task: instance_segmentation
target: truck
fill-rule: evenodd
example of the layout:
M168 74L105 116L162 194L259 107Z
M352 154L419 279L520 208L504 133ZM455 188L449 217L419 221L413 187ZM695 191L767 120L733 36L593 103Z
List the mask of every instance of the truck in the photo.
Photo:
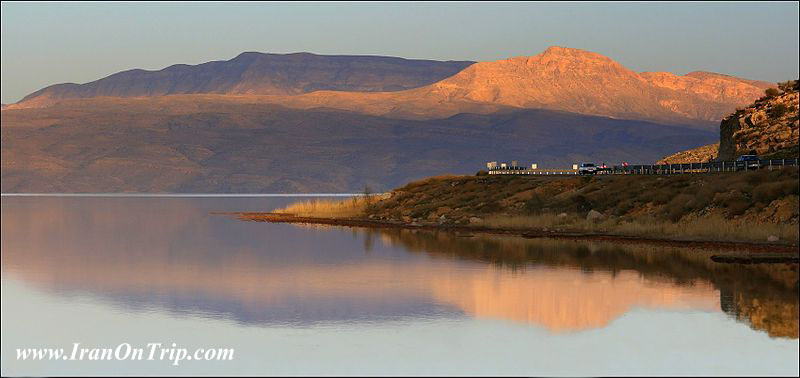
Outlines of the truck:
M742 170L755 169L760 168L760 160L758 156L753 154L748 154L746 155L742 155L737 158L735 163L736 171Z
M579 165L578 169L578 173L579 175L592 174L596 174L597 172L597 168L595 164L593 163L584 162Z

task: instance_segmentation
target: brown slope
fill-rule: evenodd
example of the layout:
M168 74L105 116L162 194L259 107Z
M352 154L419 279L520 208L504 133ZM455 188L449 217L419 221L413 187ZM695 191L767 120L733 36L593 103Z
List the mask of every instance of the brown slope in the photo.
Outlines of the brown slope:
M378 115L388 115L415 118L431 118L448 116L462 112L488 113L504 107L540 108L619 118L702 124L708 126L737 107L751 102L772 84L711 73L695 72L682 76L662 72L652 73L637 73L600 54L571 48L551 47L542 53L531 57L519 57L493 62L476 63L453 76L425 87L392 93L338 93L322 91L296 97L275 99L280 103L299 108L328 107L351 110Z

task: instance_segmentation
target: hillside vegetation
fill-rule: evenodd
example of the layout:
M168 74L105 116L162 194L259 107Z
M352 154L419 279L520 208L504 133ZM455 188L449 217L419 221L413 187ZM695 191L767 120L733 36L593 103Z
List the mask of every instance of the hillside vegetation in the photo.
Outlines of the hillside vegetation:
M474 224L498 228L547 229L647 236L654 237L741 241L798 241L798 171L795 167L778 170L766 170L732 173L692 174L668 176L606 176L561 178L520 176L441 176L414 182L390 192L389 198L365 204L356 217L384 221L454 226Z

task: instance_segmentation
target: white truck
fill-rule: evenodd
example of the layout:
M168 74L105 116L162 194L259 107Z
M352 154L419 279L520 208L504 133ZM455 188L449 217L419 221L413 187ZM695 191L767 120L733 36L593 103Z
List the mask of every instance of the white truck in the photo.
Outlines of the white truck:
M584 162L586 163L581 163L578 168L578 173L579 175L592 174L596 174L597 172L597 168L595 164L593 163L588 163Z

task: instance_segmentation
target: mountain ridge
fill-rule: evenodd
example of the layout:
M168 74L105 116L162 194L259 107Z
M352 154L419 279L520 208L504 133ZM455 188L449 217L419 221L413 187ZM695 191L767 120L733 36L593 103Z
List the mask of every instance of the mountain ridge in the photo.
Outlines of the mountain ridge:
M719 74L695 74L691 76L678 76L668 72L639 74L600 54L582 50L554 46L537 55L529 57L516 57L493 62L479 62L466 68L457 74L425 87L389 94L361 94L348 96L344 102L359 103L358 98L395 103L410 103L409 112L415 113L414 103L422 103L416 107L435 115L436 107L444 103L463 103L462 111L477 103L525 108L538 108L617 118L648 120L676 123L691 121L717 122L736 107L750 102L774 84L737 78ZM382 114L367 105L356 107L340 102L337 107L363 111L372 114ZM319 91L298 97L324 96ZM328 94L333 97L345 97L345 94ZM287 104L300 100L287 98ZM327 99L328 106L335 102Z
M10 104L9 108L45 107L67 98L79 98L108 96L129 97L203 93L233 94L294 95L320 89L360 91L388 91L408 89L428 84L453 74L475 62L467 61L440 61L364 55L319 55L305 52L285 54L244 52L229 60L218 60L195 65L175 64L159 70L132 69L119 72L84 84L68 83L55 84L33 92L15 104Z
M261 96L260 101L304 109L327 107L376 115L414 119L444 118L463 112L490 113L502 108L539 108L615 118L644 120L665 123L698 125L708 128L737 107L750 103L774 84L705 71L694 71L682 76L667 72L635 72L606 56L590 51L556 46L552 46L534 56L522 56L491 62L450 61L445 62L374 56L320 55L309 53L275 54L244 52L227 61L214 61L196 65L173 65L157 71L127 70L87 84L57 84L32 93L16 104L9 104L5 109L49 106L67 98L104 96L127 97L185 94L213 94L247 96Z

